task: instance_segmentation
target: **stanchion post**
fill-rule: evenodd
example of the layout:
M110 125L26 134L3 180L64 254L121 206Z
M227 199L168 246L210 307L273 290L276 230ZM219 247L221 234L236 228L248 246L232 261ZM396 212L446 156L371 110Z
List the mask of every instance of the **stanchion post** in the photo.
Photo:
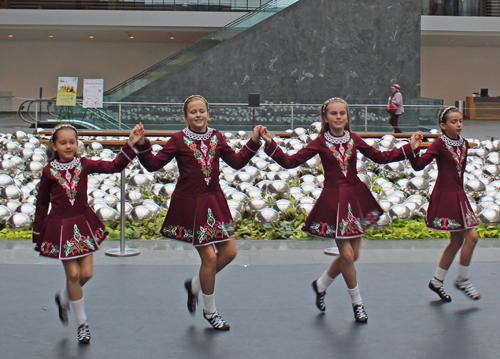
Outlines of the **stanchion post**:
M111 256L124 257L131 256L135 256L140 254L140 250L132 248L126 248L125 243L125 206L126 202L125 187L125 169L123 169L121 173L121 200L120 223L120 248L116 248L110 249L105 252L106 255Z

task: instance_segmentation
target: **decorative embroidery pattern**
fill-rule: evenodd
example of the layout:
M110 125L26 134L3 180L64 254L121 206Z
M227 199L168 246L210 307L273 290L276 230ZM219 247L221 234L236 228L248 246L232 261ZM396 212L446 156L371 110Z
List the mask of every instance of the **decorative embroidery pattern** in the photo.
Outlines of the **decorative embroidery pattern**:
M326 141L326 147L332 152L334 156L337 160L344 176L347 177L347 175L349 164L348 162L352 154L352 149L354 145L353 139L349 139L347 143L347 151L341 143L339 146L339 151L333 143Z
M50 163L52 167L60 171L63 170L68 170L74 168L79 162L80 164L80 158L78 157L74 157L72 161L66 163L62 163L56 160L54 160Z
M40 254L46 256L54 257L58 257L59 253L59 246L48 242L43 242L41 245L40 250Z
M205 143L202 141L199 150L196 146L196 144L193 139L184 136L184 143L193 151L193 155L201 166L201 170L205 177L205 181L208 186L211 179L212 167L212 163L215 155L215 151L218 141L216 134L210 138L210 147L209 151Z
M89 252L95 250L95 244L94 239L89 236L85 237L82 236L76 224L74 226L74 235L72 239L65 241L67 242L63 246L66 257L73 256L77 254Z
M350 203L348 205L348 216L347 220L343 219L341 223L339 223L339 227L342 235L349 236L358 235L362 235L363 231L359 218L354 216L352 212L352 209Z
M325 132L324 136L327 141L334 144L338 144L340 145L349 141L350 137L350 132L348 131L344 131L344 135L339 137L332 136L329 132Z
M467 227L474 227L478 225L479 225L479 223L473 211L467 206L466 205L467 211L465 214L465 218Z
M459 177L461 176L462 170L464 164L466 151L467 149L465 141L461 137L457 140L453 140L443 134L440 138L441 138L445 144L446 147L451 154L456 163L456 167L458 172ZM456 151L454 147L457 147Z
M334 225L330 225L326 223L320 222L312 222L310 229L311 233L320 236L332 237L333 239L335 236L335 227Z
M444 218L440 218L436 217L433 222L434 227L442 229L454 229L461 226L460 225L455 219Z
M192 241L193 237L193 233L192 230L186 229L185 227L179 226L175 226L169 225L163 229L163 233L169 238L186 241L187 240Z
M76 188L78 184L80 174L82 170L82 166L80 162L75 165L74 176L72 177L69 169L66 169L66 174L64 179L58 169L52 167L50 170L51 175L55 177L58 181L60 185L64 188L72 206L75 202L75 198L77 194ZM53 166L54 161L52 161L50 166Z
M364 218L363 222L363 226L366 228L370 227L378 221L380 216L380 212L377 210L375 210L371 212Z
M183 132L185 135L193 140L197 140L202 141L208 140L212 135L213 131L213 129L209 127L207 128L207 132L203 134L196 133L192 131L187 127L188 128L183 129Z
M200 226L200 230L196 231L199 237L199 242L202 243L210 239L223 239L229 237L229 234L224 223L215 220L211 209L209 207L207 217L207 222L204 226Z

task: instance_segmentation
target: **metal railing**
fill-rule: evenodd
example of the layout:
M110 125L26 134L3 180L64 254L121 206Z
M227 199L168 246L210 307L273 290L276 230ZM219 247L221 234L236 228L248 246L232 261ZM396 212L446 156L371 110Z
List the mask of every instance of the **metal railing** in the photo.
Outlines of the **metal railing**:
M72 1L70 0L3 0L0 4L3 7L14 9L29 9L52 10L56 9L75 10L125 10L148 11L216 11L216 12L225 11L239 12L252 11L268 2L270 0L114 0L103 1L95 0Z
M308 128L313 122L320 121L319 112L322 104L318 101L317 103L265 103L257 108L250 108L247 103L238 102L234 103L210 103L210 121L209 125L223 131L251 130L257 124L265 125L270 131L283 131L300 127ZM185 127L181 102L104 102L104 108L99 110L107 115L111 121L104 122L99 119L89 117L89 112L79 106L71 108L69 112L66 107L60 108L58 120L68 122L78 121L78 125L88 124L89 128L105 130L128 129L137 123L142 122L147 130L163 130L176 131ZM436 120L438 112L442 107L442 100L407 100L405 107L405 113L400 118L400 128L407 132L437 128ZM389 115L385 110L387 104L377 103L360 103L350 104L351 124L354 131L361 132L391 132L392 128L388 123Z

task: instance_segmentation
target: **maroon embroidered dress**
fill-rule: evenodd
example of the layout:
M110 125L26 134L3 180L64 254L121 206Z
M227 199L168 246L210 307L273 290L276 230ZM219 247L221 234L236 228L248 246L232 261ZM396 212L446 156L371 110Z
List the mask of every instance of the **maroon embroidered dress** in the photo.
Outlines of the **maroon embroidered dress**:
M37 198L35 218L33 226L33 240L35 244L35 250L45 257L64 259L71 259L88 255L97 250L108 233L102 222L88 205L87 183L88 173L110 173L122 171L136 155L134 151L127 143L113 161L98 161L76 157L70 162L64 163L54 160L44 167L38 191ZM52 205L49 213L49 204Z
M357 158L356 151L358 150L373 161L379 163L386 163L405 159L407 155L412 154L411 146L408 144L399 149L383 152L377 150L367 144L356 134L345 131L343 136L339 137L332 136L329 132L322 135L310 143L304 148L292 156L286 155L277 145L274 141L264 151L278 163L285 168L293 168L305 162L317 154L320 156L325 174L324 188L321 194L306 220L302 230L312 235L327 238L347 239L361 236L368 227L376 223L383 211L367 187L357 176L356 163Z
M427 227L431 229L446 231L460 231L476 227L479 223L470 205L469 201L463 188L463 176L465 169L468 145L468 142L460 137L458 140L453 140L444 134L436 139L422 156L410 156L410 161L414 170L421 170L435 158L438 166L438 176L430 200L426 218Z
M232 217L227 202L219 184L220 162L221 157L229 165L235 169L239 169L245 166L261 145L250 139L242 149L237 153L233 151L219 131L209 128L202 134L194 132L187 128L173 135L160 152L156 156L151 153L151 146L149 142L141 146L137 146L139 159L145 168L149 171L156 171L163 167L175 157L179 168L179 177L171 199L170 207L160 233L163 237L191 243L196 246L229 240L233 232Z

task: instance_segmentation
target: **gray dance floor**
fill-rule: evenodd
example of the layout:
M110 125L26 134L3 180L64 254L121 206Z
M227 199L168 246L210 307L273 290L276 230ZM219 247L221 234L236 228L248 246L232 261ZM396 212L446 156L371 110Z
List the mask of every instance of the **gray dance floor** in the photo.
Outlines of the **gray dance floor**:
M338 278L328 290L326 313L322 314L315 307L311 282L327 268L325 263L296 264L273 264L272 256L283 257L279 250L266 250L268 264L230 265L218 276L216 288L217 309L231 325L230 332L219 332L212 329L202 316L200 308L193 318L186 309L186 296L183 286L184 279L196 273L197 265L168 265L169 257L174 255L175 250L160 252L162 261L147 265L129 264L134 258L113 258L104 264L96 264L94 277L85 288L85 302L92 335L91 345L78 345L74 313L70 313L70 325L64 328L59 321L53 295L64 283L63 267L55 261L38 264L9 264L25 255L38 259L32 250L21 255L21 251L0 247L0 301L2 309L0 315L0 345L2 358L244 358L500 358L500 301L498 248L486 248L489 254L473 264L473 280L484 297L475 303L451 286L456 273L456 263L445 285L453 299L452 303L442 303L426 286L436 267L435 260L407 262L385 260L378 263L361 262L357 265L359 284L369 318L367 325L354 322L349 296L343 278ZM375 257L387 252L399 257L418 252L419 248L406 248L399 251L381 248ZM147 248L135 260L148 256ZM249 253L239 250L243 258ZM324 255L326 263L333 259ZM186 256L192 256L192 251L186 251ZM434 248L438 254L442 248Z

